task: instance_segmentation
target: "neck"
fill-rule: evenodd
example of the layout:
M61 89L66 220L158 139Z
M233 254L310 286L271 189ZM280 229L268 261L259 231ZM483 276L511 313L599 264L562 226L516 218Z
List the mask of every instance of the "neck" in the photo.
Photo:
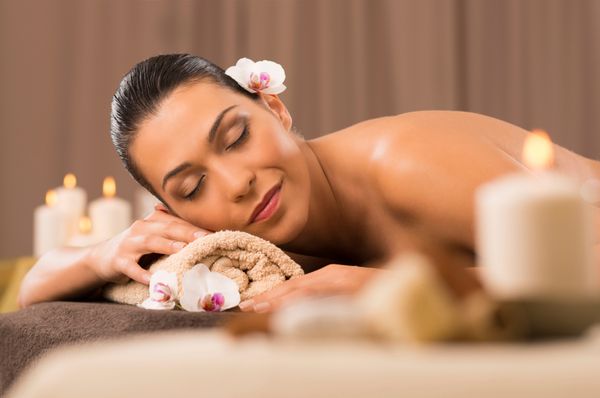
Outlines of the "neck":
M291 241L281 246L283 250L290 251L295 253L330 259L334 262L345 264L354 264L364 260L364 240L362 236L365 231L360 215L365 213L359 208L364 202L357 198L349 198L343 188L345 184L351 184L342 171L336 172L334 164L328 157L329 151L321 149L321 139L301 142L301 147L305 155L310 172L311 190L308 220L302 231ZM334 179L329 177L335 175Z

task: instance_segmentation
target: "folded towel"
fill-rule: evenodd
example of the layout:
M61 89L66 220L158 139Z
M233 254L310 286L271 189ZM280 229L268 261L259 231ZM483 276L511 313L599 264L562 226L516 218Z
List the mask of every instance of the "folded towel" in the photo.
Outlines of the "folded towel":
M149 270L153 272L163 270L177 273L178 284L181 290L183 273L198 263L204 263L211 271L221 273L238 283L241 301L269 290L288 279L303 275L303 269L278 247L262 238L240 231L223 230L201 237L190 243L180 251L171 255L164 255L150 265ZM104 287L102 294L106 299L120 303L136 305L141 303L150 296L148 286L133 280L124 284L109 283ZM180 291L177 296L182 296Z

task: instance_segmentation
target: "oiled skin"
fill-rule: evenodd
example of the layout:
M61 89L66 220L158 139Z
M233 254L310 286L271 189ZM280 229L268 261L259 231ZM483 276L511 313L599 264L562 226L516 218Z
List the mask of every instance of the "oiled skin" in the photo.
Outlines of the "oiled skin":
M366 121L313 141L322 161L335 171L332 175L338 177L346 174L361 175L360 184L340 187L340 197L352 198L355 208L352 225L363 231L363 246L353 257L371 260L380 257L388 257L412 245L419 246L428 242L469 265L475 265L474 194L479 185L506 173L531 171L520 161L523 143L528 131L497 119L474 113L450 111L420 111ZM564 173L581 182L591 178L600 178L600 162L589 159L554 144L555 158L553 169ZM600 232L599 211L595 211L596 226Z

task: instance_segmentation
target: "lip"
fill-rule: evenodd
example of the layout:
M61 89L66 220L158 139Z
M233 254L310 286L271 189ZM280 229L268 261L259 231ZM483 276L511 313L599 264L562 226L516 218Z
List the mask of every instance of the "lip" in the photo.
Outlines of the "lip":
M248 224L254 223L257 216L269 203L273 197L279 190L281 187L282 183L280 182L270 189L264 196L261 202L257 205L252 214L249 220Z

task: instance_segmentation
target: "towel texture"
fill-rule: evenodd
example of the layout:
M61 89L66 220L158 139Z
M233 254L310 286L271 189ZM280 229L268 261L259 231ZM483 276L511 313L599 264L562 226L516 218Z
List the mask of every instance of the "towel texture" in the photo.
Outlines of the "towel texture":
M240 231L223 230L204 236L190 243L180 251L171 255L164 255L150 265L149 270L153 272L163 270L177 273L179 289L181 289L183 273L198 263L204 263L211 271L221 273L233 280L238 284L241 300L247 299L271 289L278 284L290 279L304 274L303 269L278 247L259 237ZM132 280L124 284L107 284L104 288L102 294L106 299L120 303L136 305L143 302L149 295L148 286ZM181 298L181 290L177 294Z

